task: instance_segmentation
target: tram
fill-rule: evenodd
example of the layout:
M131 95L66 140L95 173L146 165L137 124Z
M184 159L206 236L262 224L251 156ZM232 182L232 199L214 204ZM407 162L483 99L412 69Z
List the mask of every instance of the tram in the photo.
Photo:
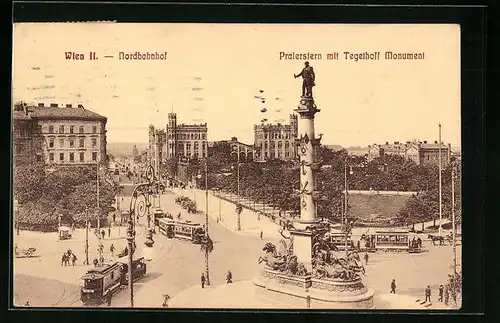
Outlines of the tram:
M98 305L105 301L109 293L114 294L120 287L120 286L128 284L128 257L125 256L118 259L118 261L112 264L106 265L102 267L96 267L91 269L82 277L83 283L81 290L81 296L80 298L84 305ZM142 257L132 261L132 276L133 282L146 274L147 268L144 258Z
M114 264L102 267L97 267L90 270L82 277L83 285L80 292L81 296L80 298L84 305L97 305L105 301L106 297L110 292L112 294L118 290L122 284L124 272L123 263L116 262Z
M376 231L375 234L364 235L363 238L366 242L367 249L376 251L393 252L401 252L418 253L422 251L421 246L410 241L410 235L408 231Z
M346 239L345 235L341 232L328 232L329 242L335 246L338 250L346 250ZM353 241L351 236L349 236L347 240L347 250L354 250L355 248Z
M160 232L167 236L169 239L175 238L190 241L195 244L200 244L205 234L205 230L201 225L197 223L193 223L189 221L175 221L171 219L167 218L163 218L158 220L159 228Z
M147 270L147 265L146 265L144 257L139 257L141 258L135 259L132 262L132 273L133 281L134 281L140 278L146 274ZM125 256L118 259L118 262L122 264L123 266L123 273L121 282L124 285L128 284L128 256Z

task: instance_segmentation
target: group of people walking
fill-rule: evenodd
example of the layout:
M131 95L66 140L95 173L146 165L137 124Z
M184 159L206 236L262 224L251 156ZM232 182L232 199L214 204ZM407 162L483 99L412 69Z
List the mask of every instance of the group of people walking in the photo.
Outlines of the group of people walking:
M229 269L226 275L226 284L228 284L233 283L232 278L232 273ZM204 272L203 274L202 272L201 277L201 288L204 288L206 283L207 283L207 279Z
M63 253L61 262L61 266L68 266L70 263L71 261L72 266L75 266L77 258L75 254L69 249L68 248L67 252Z
M444 286L443 285L439 285L438 290L438 302L444 302L445 305L448 305L450 298L450 294L453 294L450 292L450 288L448 285ZM432 291L429 284L425 289L425 300L420 304L424 304L427 303L432 304L431 295L432 295ZM395 294L396 292L396 283L395 279L392 279L390 286L390 293ZM456 296L455 293L452 297L456 303Z

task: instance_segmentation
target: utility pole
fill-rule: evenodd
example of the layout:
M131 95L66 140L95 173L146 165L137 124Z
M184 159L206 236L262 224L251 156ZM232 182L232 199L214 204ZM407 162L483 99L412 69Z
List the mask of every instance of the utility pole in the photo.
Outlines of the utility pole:
M85 264L87 265L89 264L88 253L89 246L88 241L89 222L89 216L88 209L85 210L86 214L85 231L86 234L85 239L85 251L86 259Z
M206 229L205 231L207 242L209 237L208 229L209 231L208 206L208 160L205 160L205 190L206 204L205 221ZM207 285L210 285L209 266L209 253L208 248L205 248L206 273L206 279Z
M441 237L442 229L442 163L441 142L441 124L439 124L439 138L438 149L439 157L438 155L439 165L439 234Z

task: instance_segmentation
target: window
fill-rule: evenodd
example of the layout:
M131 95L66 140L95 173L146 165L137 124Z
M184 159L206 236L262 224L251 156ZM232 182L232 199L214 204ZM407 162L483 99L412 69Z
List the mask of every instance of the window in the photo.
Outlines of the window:
M60 125L59 128L59 133L64 133L64 125Z
M202 139L205 140L206 140L206 134L202 134Z
M268 138L268 134L266 132L264 135L265 140L266 139Z
M93 161L97 161L97 152L92 152L92 159Z
M83 138L79 138L79 147L84 147L85 139Z
M84 128L85 127L81 126L79 128L79 133L82 134L84 133Z
M80 152L79 156L80 154L80 162L83 162L85 160L84 156L85 158L85 153L84 152Z
M61 148L64 147L64 139L61 138L60 141L60 146Z
M60 161L64 161L64 153L60 153Z
M72 124L70 127L70 134L73 134L74 132L74 127Z
M74 162L74 153L70 153L69 157L70 155L70 161L73 162Z
M50 162L54 161L54 153L49 153L49 161L52 161Z
M70 139L70 148L73 148L75 143L74 140L75 139Z
M42 161L42 156L38 154L36 156L36 161Z
M92 133L97 133L97 126L93 126L92 129Z
M55 126L51 125L49 127L49 133L54 133L54 127Z
M92 139L92 147L95 147L93 148L97 147L97 139L93 138Z
M54 147L54 138L50 138L49 141L49 147L52 148Z

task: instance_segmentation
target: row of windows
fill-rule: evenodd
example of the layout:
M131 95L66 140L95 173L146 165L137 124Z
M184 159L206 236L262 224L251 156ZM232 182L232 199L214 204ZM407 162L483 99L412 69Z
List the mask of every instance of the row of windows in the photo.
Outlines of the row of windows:
M85 138L79 138L78 141L78 147L80 148L84 148L85 146ZM69 148L74 148L75 146L75 139L71 138L67 141L69 141ZM97 138L91 138L91 147L93 148L97 147ZM55 139L53 138L49 138L49 146L50 148L54 148L55 144ZM59 147L61 148L65 147L65 142L64 138L60 138L59 141Z
M261 150L264 144L264 149L267 149L268 147L268 143L267 141L263 143L261 142L260 141L260 146ZM290 145L290 142L286 141L284 143L285 149L289 149ZM283 142L282 141L278 141L277 144L277 145L280 150L283 146ZM269 144L272 149L275 148L276 144L273 140L270 144Z
M85 160L85 154L84 152L80 152L79 155L79 160L80 162L84 162ZM70 153L68 154L69 159L67 159L71 162L74 162L75 160L75 153ZM59 161L65 161L65 153L59 153ZM92 161L97 161L97 152L92 152ZM49 161L53 162L55 157L54 153L49 153Z
M75 126L71 125L69 127L69 133L71 134L75 133ZM59 128L59 133L65 133L65 129L66 130L64 125L60 125ZM85 133L84 128L84 126L79 126L78 133L82 134ZM49 133L54 133L54 125L49 125ZM97 126L93 125L95 126L92 126L92 133L97 133Z
M291 139L292 137L293 136L289 133L264 133L264 139Z
M175 134L175 139L180 140L206 140L206 134L204 133L189 133L187 134ZM169 134L168 139L173 139L173 134Z

